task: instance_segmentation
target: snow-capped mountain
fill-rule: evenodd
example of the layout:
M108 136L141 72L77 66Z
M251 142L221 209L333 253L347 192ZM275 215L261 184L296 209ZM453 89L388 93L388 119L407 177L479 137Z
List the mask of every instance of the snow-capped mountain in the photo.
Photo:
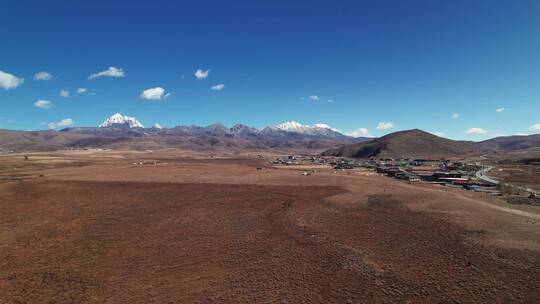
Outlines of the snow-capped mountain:
M144 128L144 127L136 118L127 116L124 116L118 113L117 113L106 119L101 125L100 123L99 128L112 127L117 127L138 128Z
M325 124L304 125L295 121L290 121L280 124L260 129L253 128L242 124L237 124L230 128L218 123L204 127L198 126L177 126L173 128L163 128L157 123L149 128L145 128L136 118L127 116L118 113L113 115L100 124L98 133L118 136L122 132L130 132L130 134L149 135L166 135L198 136L235 137L245 139L299 140L337 140L348 141L353 139L353 137L347 136ZM90 128L85 129L78 128L78 132L97 133Z
M185 125L179 125L172 128L161 128L156 124L146 128L133 117L125 116L117 113L107 119L97 127L77 127L60 129L58 135L66 140L65 147L74 148L96 147L103 148L131 148L139 150L169 148L193 149L197 151L220 149L229 149L237 151L244 149L261 151L265 149L279 151L291 150L298 151L321 151L333 148L337 146L361 142L367 140L366 138L356 138L344 135L325 124L305 125L292 121L275 126L259 129L240 124L228 127L218 123L207 126Z
M338 137L345 136L337 130L332 128L326 124L316 124L312 126L308 125L303 125L295 121L287 121L289 122L282 123L270 128L270 129L282 131L286 132L297 133L305 135L316 136Z
M272 128L278 129L283 131L292 132L303 133L307 131L309 126L305 126L295 121L289 121L275 126Z

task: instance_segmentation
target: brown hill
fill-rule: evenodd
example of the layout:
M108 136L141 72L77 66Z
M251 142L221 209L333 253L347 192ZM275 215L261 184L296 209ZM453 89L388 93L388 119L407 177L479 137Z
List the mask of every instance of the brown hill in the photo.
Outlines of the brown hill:
M322 155L329 156L336 156L356 158L368 158L372 157L381 158L426 158L430 159L437 158L444 158L459 157L479 152L474 143L465 141L456 141L440 137L418 129L409 130L392 133L385 136L368 141L344 146L323 152Z
M17 152L22 151L49 151L67 149L72 142L93 137L91 135L81 134L73 134L54 131L24 131L0 130L0 152L15 151Z
M524 150L540 148L540 134L535 134L533 135L522 135L508 136L498 137L483 141L478 143L478 145L481 149L491 151L520 151Z

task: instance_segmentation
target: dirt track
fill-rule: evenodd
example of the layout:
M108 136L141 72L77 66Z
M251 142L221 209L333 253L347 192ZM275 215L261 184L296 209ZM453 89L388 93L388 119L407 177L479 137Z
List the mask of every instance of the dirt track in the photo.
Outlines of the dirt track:
M133 167L130 160L120 163L100 160L74 166L42 165L34 172L30 164L24 172L4 171L3 176L18 174L18 179L0 181L0 303L308 303L419 303L532 303L540 300L540 225L518 215L507 214L457 197L450 191L437 192L378 177L342 176L322 172L306 178L291 170L256 170L257 160L221 160L214 162L203 160L185 160L175 166L170 158L167 166ZM15 164L4 159L0 164L7 168Z

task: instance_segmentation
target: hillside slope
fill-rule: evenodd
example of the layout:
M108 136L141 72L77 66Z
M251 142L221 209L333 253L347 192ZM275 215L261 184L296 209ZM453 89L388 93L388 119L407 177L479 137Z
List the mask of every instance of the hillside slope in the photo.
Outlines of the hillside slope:
M467 155L479 152L474 143L463 141L456 141L439 137L424 131L417 129L409 130L392 133L385 136L368 141L344 146L323 152L322 155L329 156L336 156L356 158L368 158L372 157L381 158L447 158Z
M540 134L535 134L533 135L519 135L498 137L483 141L478 143L478 145L481 149L491 151L501 151L505 152L521 150L525 150L535 148L540 148Z

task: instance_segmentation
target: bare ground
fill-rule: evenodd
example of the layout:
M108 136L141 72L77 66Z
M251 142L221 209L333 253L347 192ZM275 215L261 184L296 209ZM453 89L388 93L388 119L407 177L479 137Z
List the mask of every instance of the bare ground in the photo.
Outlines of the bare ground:
M179 158L171 154L97 154L53 155L24 162L17 156L0 158L0 303L394 303L532 303L540 301L540 222L538 208L516 206L456 190L413 185L359 172L335 174L326 169L306 178L296 170L269 168L262 159L233 159ZM132 165L137 160L146 160L149 165Z

